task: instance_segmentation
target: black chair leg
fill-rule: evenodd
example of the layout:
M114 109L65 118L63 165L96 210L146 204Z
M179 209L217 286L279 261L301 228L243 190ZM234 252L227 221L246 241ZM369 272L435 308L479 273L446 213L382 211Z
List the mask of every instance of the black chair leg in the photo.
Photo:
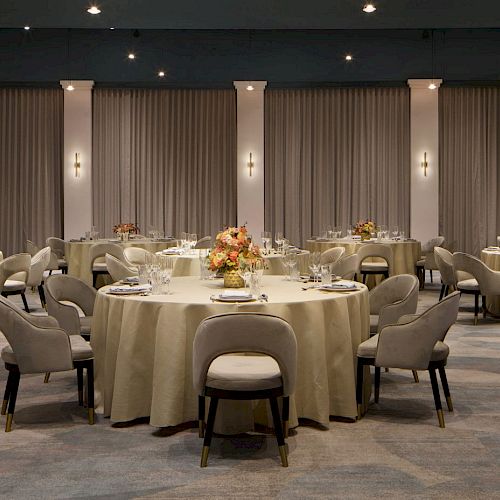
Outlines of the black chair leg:
M358 419L361 419L363 412L363 387L364 365L363 358L357 357L357 369L356 392L356 397L357 407Z
M444 428L445 426L444 417L442 409L441 401L439 393L439 389L436 374L435 368L429 368L428 372L429 372L432 388L435 404L437 414L440 428Z
M446 399L448 409L451 413L453 410L453 405L449 388L446 374L444 366L438 368L440 376L444 394Z
M486 296L482 295L482 302L483 318L486 318L487 313L486 302Z
M412 372L414 380L415 383L419 383L419 379L418 372L417 370L412 370Z
M433 273L432 269L428 271L430 271L430 278L432 284L433 282Z
M87 363L87 401L88 421L89 425L93 425L95 422L94 396L94 371L93 360L89 360Z
M218 401L218 397L211 397L210 402L209 411L205 433L200 466L205 468L207 465L209 452L213 431L217 409Z
M442 284L439 298L439 301L441 301L445 295L446 285L444 284Z
M29 313L31 313L30 312L26 298L24 291L23 293L22 291L21 295L24 307L26 312Z
M366 282L367 275L364 273L362 273L362 283L365 284Z
M475 293L474 296L475 301L474 312L474 325L477 325L478 321L479 305L479 294Z
M77 377L78 397L78 401L80 406L83 406L83 367L81 366L77 366L76 369L77 373Z
M283 431L285 440L288 436L289 426L289 397L287 396L283 398L282 405L282 409Z
M288 463L285 443L283 433L282 422L280 416L279 410L276 397L269 398L276 437L282 465L284 467L288 467Z
M96 288L97 277L97 273L93 272L93 287Z
M40 285L42 284L38 285L38 291L42 308L45 308L46 303L45 298L44 289L42 285Z
M12 427L12 422L15 409L16 401L20 378L20 374L17 368L9 370L9 377L10 381L9 388L9 396L5 432L10 432Z
M375 379L374 398L374 402L377 403L379 402L380 384L380 378L381 372L380 367L375 367Z
M1 411L1 415L5 415L7 411L7 407L9 400L13 378L12 372L10 370L9 372L5 389L3 401Z
M205 413L205 397L199 394L198 399L198 410L199 432L199 437L202 438L204 437Z

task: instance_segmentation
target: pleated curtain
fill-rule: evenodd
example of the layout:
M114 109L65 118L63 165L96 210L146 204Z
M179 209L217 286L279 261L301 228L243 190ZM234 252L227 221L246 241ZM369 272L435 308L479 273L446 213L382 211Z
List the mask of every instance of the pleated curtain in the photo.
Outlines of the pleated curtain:
M95 89L93 96L93 221L102 235L111 236L113 225L123 222L136 222L144 235L152 228L163 230L170 235L177 236L182 231L196 233L200 236L214 234L224 226L236 223L236 97L233 90Z
M441 88L439 96L439 132L440 138L439 201L440 232L455 249L479 256L482 248L488 245L496 244L496 236L500 234L499 198L500 140L500 88Z
M0 249L5 256L24 251L26 240L30 239L40 246L44 245L48 236L62 236L62 161L63 139L63 89L31 88L0 88L0 173L1 183L0 212L1 216L0 231Z
M390 226L396 225L408 235L410 207L410 135L409 92L408 88L330 88L326 89L273 89L265 91L265 229L272 231L284 231L286 238L302 246L311 235L317 235L329 225L343 227L344 231L359 219L372 218L379 224Z

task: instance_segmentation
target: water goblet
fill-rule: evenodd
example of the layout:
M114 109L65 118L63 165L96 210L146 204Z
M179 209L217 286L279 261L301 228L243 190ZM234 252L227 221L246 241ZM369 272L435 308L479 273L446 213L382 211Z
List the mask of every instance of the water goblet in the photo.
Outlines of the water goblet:
M321 256L320 252L312 252L309 257L309 268L311 271L313 275L313 282L316 283L318 276L318 275L320 268L320 256Z
M399 231L398 226L393 226L392 232L393 238L393 239L397 239L397 237L399 233Z
M284 237L282 232L276 232L275 235L275 240L277 247L278 251L280 251L281 245L284 238Z

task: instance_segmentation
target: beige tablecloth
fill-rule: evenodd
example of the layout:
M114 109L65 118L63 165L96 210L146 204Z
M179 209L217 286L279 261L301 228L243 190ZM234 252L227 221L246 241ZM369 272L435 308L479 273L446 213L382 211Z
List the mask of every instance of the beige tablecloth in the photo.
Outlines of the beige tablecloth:
M170 426L197 419L197 395L192 386L192 346L196 329L202 319L214 314L235 311L253 311L275 314L290 322L298 338L298 383L295 395L291 402L291 424L297 425L297 416L314 420L328 427L329 415L334 415L354 418L357 414L355 396L355 357L358 344L367 339L369 334L369 316L368 291L362 284L357 292L341 293L312 290L302 291L300 283L283 281L280 276L263 276L263 290L269 295L269 302L256 302L237 304L212 303L209 296L222 292L222 280L202 281L195 277L175 278L171 285L172 294L167 296L116 296L105 294L106 287L98 292L94 312L91 343L95 354L96 409L114 421L127 421L148 415L153 426ZM255 415L240 406L245 402L224 402L228 419L222 425L227 433L248 431L253 425Z
M127 242L123 242L107 240L88 241L78 242L66 242L65 247L65 256L68 263L68 274L79 278L92 286L92 273L90 267L90 261L89 256L90 248L93 244L110 242L119 244L124 247L129 247L131 246L143 248L149 251L154 252L176 245L176 240L164 241L155 241L147 239L142 240L131 240Z
M491 250L483 249L481 253L481 260L489 267L494 270L500 271L500 250ZM486 296L486 306L488 311L492 314L496 316L500 316L500 296Z

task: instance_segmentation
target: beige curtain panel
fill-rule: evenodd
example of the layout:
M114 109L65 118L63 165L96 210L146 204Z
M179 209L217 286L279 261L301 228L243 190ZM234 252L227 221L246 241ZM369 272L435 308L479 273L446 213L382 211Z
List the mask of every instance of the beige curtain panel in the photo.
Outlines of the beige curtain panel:
M1 222L0 227L0 249L5 256L24 250L26 240L29 239L42 246L48 236L62 236L62 178L63 118L63 89L22 88L0 88L0 171L2 190L0 201Z
M290 240L301 245L312 235L316 235L328 225L342 226L345 230L360 218L372 217L378 224L392 226L397 225L409 235L410 193L410 141L409 88L335 88L329 89L267 90L265 94L265 150L266 172L265 186L266 230L283 231Z
M200 236L217 232L222 226L236 223L236 98L234 90L95 89L93 96L93 221L102 235L111 236L113 225L123 222L137 222L143 234L152 228L164 230L168 234L176 236L182 231L196 233Z
M482 248L488 245L496 244L496 236L500 234L499 200L500 194L499 184L500 154L500 88L450 88L442 87L439 91L439 132L440 136L439 203L440 232L455 249L479 256Z

